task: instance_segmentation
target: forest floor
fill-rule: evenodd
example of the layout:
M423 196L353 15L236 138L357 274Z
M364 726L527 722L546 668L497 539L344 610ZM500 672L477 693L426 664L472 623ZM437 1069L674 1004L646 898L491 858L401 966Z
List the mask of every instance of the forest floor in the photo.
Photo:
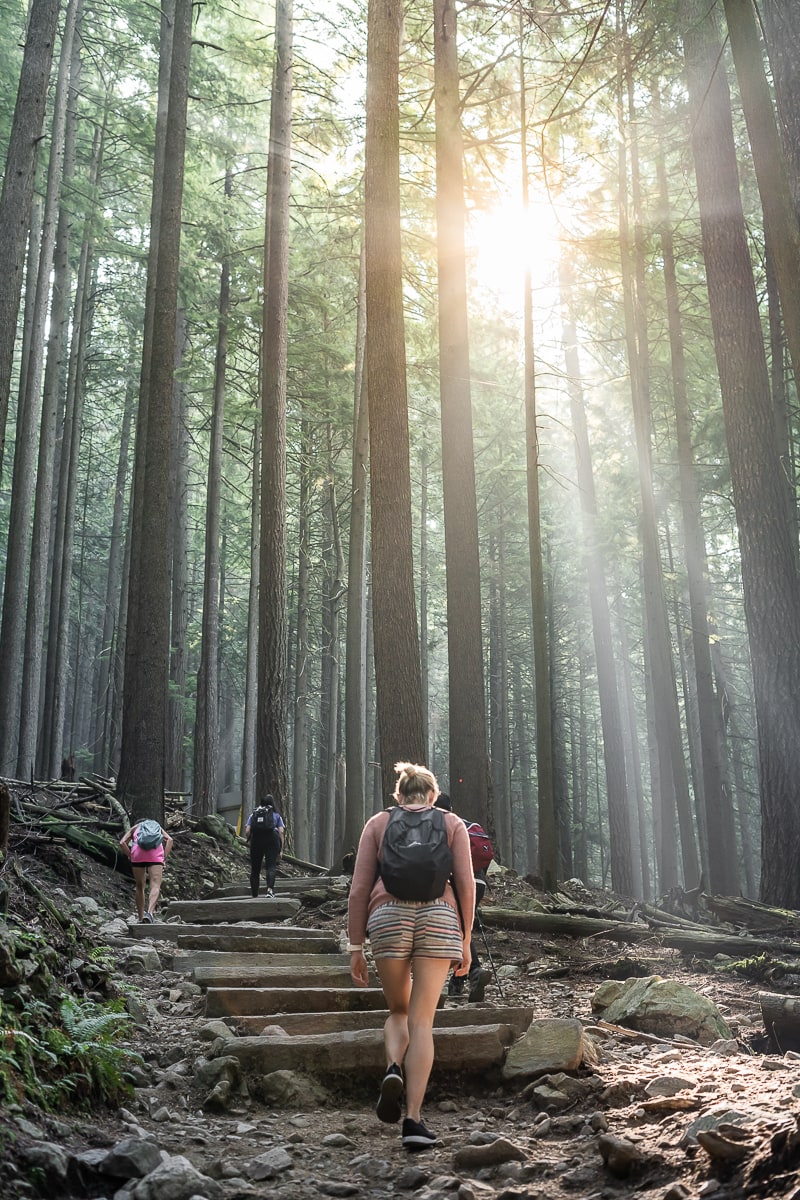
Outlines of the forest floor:
M577 1017L597 1040L600 1061L576 1074L582 1086L566 1099L547 1101L522 1084L503 1084L500 1079L434 1074L423 1115L440 1139L437 1147L415 1156L402 1151L397 1127L381 1125L373 1115L378 1081L328 1084L323 1099L270 1108L245 1095L219 1115L202 1111L202 1093L192 1089L192 1064L206 1049L199 1032L205 1022L202 999L169 970L134 977L111 974L105 997L137 991L150 1008L151 1022L126 1031L124 1042L144 1059L134 1096L118 1110L43 1112L24 1102L0 1112L0 1195L9 1200L41 1194L156 1200L142 1185L103 1193L71 1174L55 1184L30 1166L29 1146L39 1138L72 1153L110 1146L141 1130L169 1155L183 1155L211 1181L192 1194L214 1200L266 1196L300 1200L323 1195L379 1198L405 1194L423 1200L457 1196L459 1200L609 1200L634 1193L664 1200L800 1196L800 1055L780 1052L765 1038L756 982L720 970L723 963L689 959L660 945L657 936L620 952L615 943L517 932L485 925L485 935L496 972L485 998L492 1005L530 1005L538 1017ZM81 919L74 898L91 896L105 912L127 920L133 912L133 882L73 850L23 837L12 825L11 862L75 918L77 939L50 931L65 979L75 974L76 958L103 944L95 921ZM639 974L679 980L714 1003L730 1028L733 1040L712 1050L683 1038L598 1029L591 998L603 981ZM183 828L165 876L164 900L206 897L213 886L247 879L244 846L225 847ZM7 873L10 927L48 928L46 912ZM347 901L338 899L302 911L291 923L344 932ZM536 895L530 883L508 874L495 878L485 904L510 907L521 894ZM500 1137L508 1141L505 1160L464 1167L464 1147L487 1147ZM711 1153L694 1138L698 1122L719 1132L719 1148ZM284 1153L259 1169L253 1161L277 1149ZM184 1200L184 1192L165 1192L158 1200ZM770 990L793 995L791 987L770 984ZM615 1155L613 1138L623 1142L622 1157ZM593 892L597 904L609 897Z

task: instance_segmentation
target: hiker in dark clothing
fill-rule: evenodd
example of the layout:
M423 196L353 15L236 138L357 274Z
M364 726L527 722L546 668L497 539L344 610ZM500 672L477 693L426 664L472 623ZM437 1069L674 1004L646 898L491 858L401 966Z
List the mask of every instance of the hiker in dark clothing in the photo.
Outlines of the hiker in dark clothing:
M490 973L481 965L474 935L470 942L471 965L466 981L468 988L468 1000L472 1003L483 1002L486 986L490 978ZM476 895L475 906L476 912L485 892L487 885L486 871L482 869L478 870L473 865ZM454 974L450 978L448 985L448 995L452 997L464 995L465 979ZM441 792L434 804L445 811L452 812L452 804L450 796Z
M250 878L251 894L254 898L258 896L261 866L264 862L267 896L273 896L278 862L283 852L285 836L285 823L275 807L274 797L269 793L246 821L245 837L249 845L251 868Z

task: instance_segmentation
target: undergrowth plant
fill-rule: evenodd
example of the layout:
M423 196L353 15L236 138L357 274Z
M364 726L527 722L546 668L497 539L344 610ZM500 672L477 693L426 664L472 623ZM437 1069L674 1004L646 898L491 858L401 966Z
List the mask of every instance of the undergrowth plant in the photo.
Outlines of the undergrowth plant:
M16 1011L0 1000L0 1097L4 1104L30 1102L50 1112L67 1103L80 1107L118 1103L133 1092L128 1067L141 1061L140 1056L115 1041L128 1019L127 1015L115 1009L114 1003L104 1005L62 994L52 1006L44 1001L30 1001Z

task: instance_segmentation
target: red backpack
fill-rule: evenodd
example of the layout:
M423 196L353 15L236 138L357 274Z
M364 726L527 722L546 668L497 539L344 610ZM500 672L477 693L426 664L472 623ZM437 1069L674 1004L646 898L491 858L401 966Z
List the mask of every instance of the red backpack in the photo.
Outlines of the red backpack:
M473 872L484 871L493 860L494 856L492 844L490 839L482 827L476 822L465 822L469 837L473 868Z

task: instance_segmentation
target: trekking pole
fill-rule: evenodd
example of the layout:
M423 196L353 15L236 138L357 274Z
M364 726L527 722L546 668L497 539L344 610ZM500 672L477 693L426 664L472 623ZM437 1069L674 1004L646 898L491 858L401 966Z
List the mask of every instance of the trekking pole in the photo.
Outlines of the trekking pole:
M486 935L485 928L482 921L477 906L475 912L475 918L479 928L494 977L501 998L505 998L496 967L493 960Z

